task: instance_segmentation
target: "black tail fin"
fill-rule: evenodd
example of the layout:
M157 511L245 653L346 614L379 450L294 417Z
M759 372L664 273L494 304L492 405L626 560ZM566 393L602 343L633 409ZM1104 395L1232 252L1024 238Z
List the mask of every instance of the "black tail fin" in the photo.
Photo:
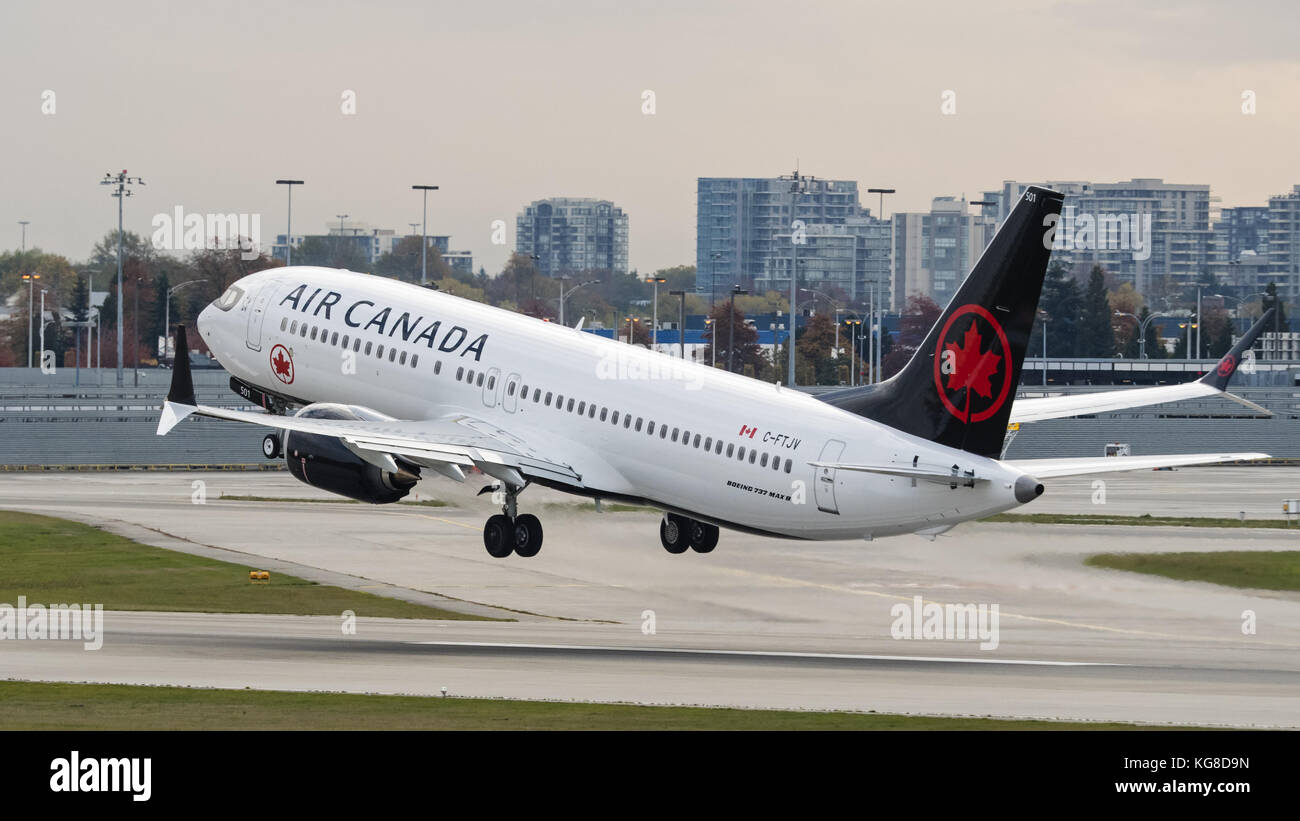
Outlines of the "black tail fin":
M197 405L193 385L188 349L186 328L183 324L178 324L175 328L174 354L172 378L167 400L175 403L187 405Z
M1211 385L1221 391L1226 390L1228 384L1238 367L1245 351L1253 347L1254 343L1267 327L1273 316L1275 308L1269 308L1241 338L1238 342L1219 362L1215 370L1208 373L1198 381Z
M829 393L819 397L828 403L936 443L995 458L1000 454L1037 308L1063 195L1041 187L1028 187L916 353L902 371L879 385Z

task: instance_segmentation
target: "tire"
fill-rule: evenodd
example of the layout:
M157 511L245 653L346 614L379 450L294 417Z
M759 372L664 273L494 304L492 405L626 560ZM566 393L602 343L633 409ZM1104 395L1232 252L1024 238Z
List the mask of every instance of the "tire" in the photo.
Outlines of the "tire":
M661 521L660 530L661 542L666 551L672 554L680 554L685 552L689 547L687 529L687 522L681 517L674 514L667 514Z
M514 540L513 548L516 555L527 558L535 556L541 549L543 538L542 526L538 518L530 514L524 514L517 517L514 522L512 532Z
M691 548L697 553L706 554L712 552L719 540L719 529L715 526L691 520L687 529L688 540Z
M500 514L489 517L485 524L483 534L485 547L490 556L497 558L504 558L508 556L514 551L513 526L509 518Z
M280 458L281 454L281 447L279 433L269 433L262 439L262 449L264 457L271 461Z

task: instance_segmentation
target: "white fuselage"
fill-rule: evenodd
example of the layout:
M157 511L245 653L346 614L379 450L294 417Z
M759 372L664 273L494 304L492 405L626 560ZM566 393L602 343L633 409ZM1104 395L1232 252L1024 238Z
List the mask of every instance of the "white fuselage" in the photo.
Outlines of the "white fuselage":
M464 414L487 420L553 460L570 465L582 482L566 489L591 496L634 499L707 522L783 536L813 539L871 538L920 531L935 531L1017 506L1012 486L1021 472L996 461L928 442L822 403L805 394L417 286L373 276L323 268L280 268L248 276L237 283L244 295L226 311L211 305L198 318L201 335L223 366L239 379L301 401L361 405L400 419L421 420ZM812 467L816 463L957 466L991 480L957 487L876 473Z

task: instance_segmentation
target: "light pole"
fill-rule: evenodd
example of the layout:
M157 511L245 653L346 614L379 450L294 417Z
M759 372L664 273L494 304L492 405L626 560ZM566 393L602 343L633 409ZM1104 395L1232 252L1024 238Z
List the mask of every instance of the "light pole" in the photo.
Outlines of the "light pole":
M291 266L292 236L291 222L292 210L292 187L295 185L301 185L305 181L299 180L280 179L275 181L277 185L284 185L288 187L288 206L286 232L286 267ZM168 339L171 336L170 331L164 329L167 333Z
M33 314L34 288L35 281L40 279L40 274L36 273L31 273L22 275L21 279L29 283L29 298L28 302L29 324L27 340L28 360L27 367L30 369L33 365L33 341L34 337Z
M850 386L855 386L858 382L857 365L855 364L858 360L858 352L857 348L858 330L862 323L860 318L846 319L844 324L848 325L850 333Z
M896 193L896 189L890 188L868 188L867 193L875 193L880 195L880 214L877 218L883 220L883 196L886 194L891 194Z
M728 371L734 373L734 339L735 315L734 300L737 295L747 295L748 291L733 284L729 304L728 322L729 328L728 363Z
M1117 310L1113 313L1117 316L1123 316L1131 318L1139 325L1139 347L1140 349L1139 358L1145 360L1147 356L1145 348L1145 337L1146 331L1151 321L1166 314L1156 313L1148 314L1147 319L1142 319L1136 315L1131 313Z
M653 284L653 300L654 306L653 310L652 345L652 350L657 351L657 328L658 324L657 315L657 288L660 283L666 282L665 278L651 275L645 278L645 281Z
M790 181L791 207L791 275L789 308L790 316L790 333L788 339L788 367L787 382L789 387L796 387L795 374L796 356L795 349L797 325L797 295L798 263L797 248L800 243L801 235L796 231L798 198L802 194L807 193L809 183L817 181L815 177L801 175L796 170L792 176L781 179Z
M46 324L44 314L45 295L48 289L42 288L40 295L41 300L40 315L40 356L39 361L42 371L44 367L45 331Z
M21 227L22 236L21 245L21 250L25 253L25 246L26 226L30 224L30 221L26 220L19 220L18 223Z
M681 358L685 361L684 344L684 309L685 297L687 293L685 290L670 290L670 296L680 296L679 323L679 349Z
M717 320L711 316L705 319L706 328L710 330L710 343L711 347L710 356L710 367L716 367L716 328L714 326Z
M184 287L197 283L209 281L206 279L197 279L181 283L168 289L165 300L164 349L164 356L167 352L167 340L171 339L172 335L170 331L170 301L172 294Z
M119 223L117 257L117 285L116 318L117 356L116 381L117 387L123 387L123 304L123 242L124 238L123 223L123 199L133 195L129 185L146 185L142 178L128 176L127 171L123 170L117 174L106 173L100 184L114 187L110 196L117 198L119 202Z
M1179 324L1180 329L1186 329L1185 344L1184 354L1187 359L1191 360L1192 331L1194 328L1199 329L1199 323L1193 323L1190 321Z
M1048 368L1047 357L1047 327L1050 317L1045 311L1039 310L1039 318L1042 324L1042 339L1043 343L1042 358L1042 386L1047 387L1047 372Z
M417 190L421 191L423 203L423 209L421 235L422 242L421 251L421 285L426 285L427 279L427 195L430 190L438 190L440 186L432 185L412 185L412 190Z
M558 299L559 305L559 324L565 325L565 300L580 288L588 285L597 284L600 280L590 280L577 284L566 293L564 289L564 282L568 280L568 276L563 276L558 278L560 282L560 295Z

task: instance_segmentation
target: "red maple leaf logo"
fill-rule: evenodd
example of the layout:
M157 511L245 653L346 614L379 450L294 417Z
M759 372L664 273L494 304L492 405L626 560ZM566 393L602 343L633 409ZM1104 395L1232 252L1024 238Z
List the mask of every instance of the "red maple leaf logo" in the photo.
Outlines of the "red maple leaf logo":
M996 374L1002 357L990 351L981 353L983 339L976 327L976 322L972 320L971 325L965 333L960 347L954 343L946 343L945 348L945 357L950 356L951 370L948 374L946 386L949 391L967 388L987 399L991 399L993 390L990 378Z
M276 358L273 363L277 374L282 375L287 377L290 372L290 363L284 356L283 352L278 352Z
M278 345L273 349L270 362L275 377L286 384L291 384L294 378L292 357L282 345Z

